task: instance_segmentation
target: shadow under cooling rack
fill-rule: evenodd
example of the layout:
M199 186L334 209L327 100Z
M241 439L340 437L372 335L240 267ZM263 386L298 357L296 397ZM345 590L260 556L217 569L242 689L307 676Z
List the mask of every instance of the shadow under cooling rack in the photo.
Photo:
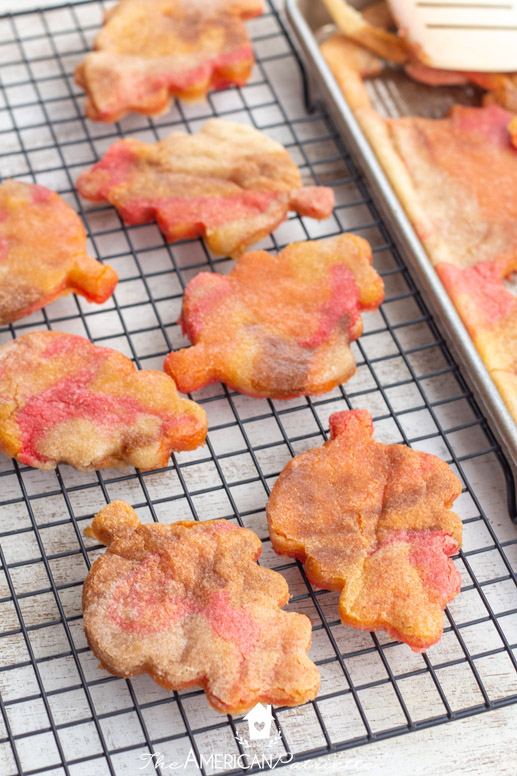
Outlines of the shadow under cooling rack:
M185 284L201 270L228 272L233 262L213 258L200 240L167 245L155 225L125 227L112 207L92 206L78 200L73 181L119 137L130 135L151 142L176 129L196 131L208 117L221 116L253 124L285 145L302 170L304 180L333 186L337 203L333 217L322 224L294 216L259 246L276 251L291 241L353 231L369 239L386 286L386 300L378 312L364 315L365 333L353 346L358 372L345 386L321 397L282 402L253 400L214 384L195 395L208 413L210 428L206 447L176 456L165 470L144 473L109 470L85 475L62 465L54 473L24 468L3 457L0 461L0 772L6 776L17 773L88 776L170 772L164 766L195 756L183 773L250 773L258 767L244 768L261 749L243 746L247 723L212 711L201 691L166 692L145 676L127 680L108 676L86 646L81 617L81 587L91 563L103 550L83 533L93 514L111 498L130 500L144 521L226 517L255 530L263 540L262 563L283 573L293 595L288 608L307 614L313 622L312 656L323 678L317 701L295 709L279 708L274 713L277 734L267 754L301 760L478 713L517 701L517 531L508 516L509 469L490 430L412 282L336 131L321 108L309 116L304 108L300 67L275 5L269 5L263 16L249 23L258 63L247 86L212 94L202 105L174 104L166 115L154 120L133 115L114 125L95 124L83 118L83 97L73 81L73 69L88 50L101 22L103 5L95 0L52 10L10 15L0 19L0 171L2 178L12 176L46 185L58 191L84 217L91 252L114 266L121 279L112 299L99 307L72 296L60 300L19 323L0 329L0 343L33 328L46 327L80 334L125 352L141 368L160 368L166 352L187 344L176 323ZM464 547L456 561L463 580L462 594L447 608L444 639L421 656L386 637L345 628L338 620L337 594L311 588L300 565L275 556L269 543L264 508L272 483L291 456L323 443L331 412L349 407L365 407L373 414L378 441L403 443L443 456L462 480L463 492L456 504L464 524ZM164 767L145 765L147 755L162 755Z

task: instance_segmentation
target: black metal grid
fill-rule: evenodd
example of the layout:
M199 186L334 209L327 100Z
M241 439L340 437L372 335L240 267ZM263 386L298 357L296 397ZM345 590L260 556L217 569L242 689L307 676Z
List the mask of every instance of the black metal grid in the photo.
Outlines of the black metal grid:
M146 520L225 517L256 530L264 541L263 562L286 575L293 597L289 607L310 615L314 625L312 652L323 676L318 700L297 709L275 709L279 754L289 752L296 762L517 702L517 536L507 513L516 514L510 469L405 268L342 143L321 106L309 116L303 106L299 64L275 5L269 5L264 16L250 23L258 64L248 86L210 95L206 105L175 105L168 114L154 121L134 116L112 126L84 120L81 94L73 82L73 67L90 47L104 4L91 0L54 9L0 17L0 174L50 185L80 212L87 226L92 251L115 267L121 278L113 299L98 307L71 296L16 324L0 329L0 343L32 328L46 327L79 333L128 353L141 368L159 367L168 350L185 344L176 323L184 286L199 270L229 271L231 261L213 258L199 240L168 246L155 226L125 227L112 208L84 205L72 186L80 171L96 160L113 140L125 134L153 140L179 127L194 131L209 116L224 116L250 122L285 144L300 166L305 180L334 186L337 202L334 218L322 224L294 217L263 244L276 251L292 240L356 230L372 242L375 263L386 283L386 300L379 312L365 316L365 334L354 346L359 372L346 386L321 397L284 402L252 400L215 385L195 394L208 413L210 429L206 448L176 456L167 469L147 473L107 470L86 476L62 466L55 473L30 470L4 458L0 461L0 773L132 775L143 771L140 753L162 753L166 762L215 753L243 754L237 735L247 729L241 718L222 717L208 708L201 690L166 693L145 677L122 681L99 670L83 638L80 605L81 586L90 564L101 550L83 532L95 511L112 498L126 498ZM384 636L346 629L339 623L336 594L311 588L300 565L274 557L268 539L264 508L271 485L290 456L323 442L330 412L360 405L373 413L377 439L406 443L444 456L465 485L457 504L465 526L465 545L457 560L463 579L462 593L448 609L443 641L420 656ZM224 773L255 772L223 765L181 772ZM489 499L492 506L489 521L482 505Z

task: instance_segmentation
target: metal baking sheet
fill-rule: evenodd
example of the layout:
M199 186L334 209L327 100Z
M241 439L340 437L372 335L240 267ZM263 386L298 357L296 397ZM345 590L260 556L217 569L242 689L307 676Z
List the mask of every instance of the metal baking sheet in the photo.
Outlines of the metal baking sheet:
M428 256L376 156L319 50L318 42L329 32L332 21L321 0L286 0L288 18L296 35L308 66L309 86L315 88L326 104L338 128L345 138L372 191L373 197L389 224L406 261L418 285L431 305L438 325L461 363L467 377L490 420L505 452L512 462L515 478L517 469L517 427L477 351L466 329L434 270ZM474 87L429 87L414 83L396 68L387 67L381 75L368 81L367 86L374 107L381 115L393 117L408 114L436 117L443 116L454 103L475 105L480 103L480 92ZM354 4L358 9L368 4L360 1Z

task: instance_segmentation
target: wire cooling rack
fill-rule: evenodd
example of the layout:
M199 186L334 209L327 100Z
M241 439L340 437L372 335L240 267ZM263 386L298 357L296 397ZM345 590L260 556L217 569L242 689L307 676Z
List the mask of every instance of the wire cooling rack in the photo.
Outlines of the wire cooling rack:
M206 105L177 105L156 120L132 116L113 126L85 121L80 93L73 81L74 66L88 50L101 21L103 5L95 0L48 11L14 14L0 19L1 102L0 107L0 169L2 178L13 176L52 187L80 212L88 229L91 252L115 267L121 279L112 300L99 307L74 297L64 298L15 325L0 329L0 343L34 328L46 327L80 334L127 353L141 368L160 368L166 352L186 344L177 325L184 285L201 270L229 271L233 262L212 257L200 240L167 245L155 224L126 228L113 208L81 203L74 190L74 179L119 137L132 135L151 142L176 129L197 130L208 117L221 116L250 123L284 144L301 167L305 181L334 186L337 204L333 218L323 223L293 217L260 246L277 250L292 241L354 231L369 239L386 286L386 300L379 312L364 315L365 333L353 346L359 369L347 385L321 397L282 402L253 400L214 384L195 395L208 413L210 430L206 447L175 456L169 467L153 472L107 470L85 475L62 465L55 473L33 470L0 458L0 773L87 776L165 773L182 764L182 773L250 773L276 760L303 760L517 702L517 533L507 514L515 511L510 471L484 418L451 357L329 119L321 109L308 116L303 103L299 64L275 5L249 24L258 62L248 86L209 95ZM264 540L262 562L285 575L293 595L288 608L308 614L314 626L311 654L323 678L317 701L294 709L276 708L274 735L266 742L247 740L247 722L211 711L201 691L166 692L144 675L129 681L107 675L86 646L81 617L81 586L91 563L103 550L83 533L94 512L115 497L131 501L144 521L227 518L254 529ZM274 556L268 538L264 508L272 483L291 456L323 443L330 413L349 407L366 407L374 416L377 440L404 443L445 457L465 485L456 507L464 522L464 548L456 561L463 578L462 592L447 610L443 640L420 656L385 636L347 629L338 622L337 594L311 588L299 564ZM490 520L483 508L490 501Z

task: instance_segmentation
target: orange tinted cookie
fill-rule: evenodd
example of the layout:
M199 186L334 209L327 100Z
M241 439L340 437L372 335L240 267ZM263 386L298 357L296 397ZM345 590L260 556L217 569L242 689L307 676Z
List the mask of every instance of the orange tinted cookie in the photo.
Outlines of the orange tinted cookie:
M114 270L109 266L104 266L87 254L85 230L78 215L55 193L41 186L8 179L0 185L0 324L5 324L31 314L57 298L72 292L82 295L90 302L104 303L111 295L118 279Z
M446 262L464 267L496 259L506 260L517 255L517 150L512 143L508 127L512 116L497 105L482 108L454 107L447 118L441 119L406 117L389 120L386 124L391 142L403 165L403 172L408 175L412 186L410 208L420 208L420 215L413 219L419 236L427 247L433 263Z
M454 107L448 117L441 119L406 117L385 121L371 112L362 114L370 137L428 254L464 321L486 365L513 415L517 419L517 375L516 356L517 332L515 296L505 287L505 278L517 269L517 157L515 119L500 107L494 105L484 108Z
M151 469L167 465L171 451L189 450L201 445L206 436L207 422L204 410L194 402L179 397L173 381L160 371L137 371L129 359L117 351L96 346L82 337L50 331L33 331L0 347L0 448L6 455L31 466L52 470L59 462L68 463L80 470L92 470L112 466L137 466L143 469Z
M279 554L297 558L303 562L310 581L323 588L341 591L339 607L342 623L366 630L383 629L415 650L421 652L440 639L443 627L443 608L460 591L461 577L449 556L457 552L461 544L463 524L450 507L461 491L461 484L445 462L434 456L399 445L386 445L374 441L371 417L365 409L336 413L330 416L330 439L324 445L297 456L286 466L273 487L267 509L270 536L274 548Z
M513 272L517 272L517 251L512 259L499 261L487 261L468 268L459 268L447 263L439 264L436 269L443 283L460 314L489 372L496 383L513 417L517 420L517 296L505 287L505 278Z
M163 366L184 392L194 391L211 382L221 381L237 391L257 397L285 398L326 392L352 376L356 365L348 344L360 336L362 329L361 310L377 308L383 298L383 282L371 265L371 251L367 241L353 235L341 235L325 240L291 244L276 257L261 250L245 254L228 277L207 272L197 275L186 287L180 321L184 331L195 346L169 354Z
M132 225L156 220L168 241L204 236L211 250L216 254L234 256L272 232L287 216L289 210L319 219L331 216L334 201L332 190L325 187L303 186L298 168L282 146L250 126L211 118L196 135L176 132L153 144L148 144L132 138L119 141L110 147L103 159L79 177L77 187L81 196L93 201L107 201L116 207L125 222Z
M292 706L315 698L319 684L318 670L306 655L311 640L311 623L305 615L280 610L290 597L287 584L282 575L256 564L262 549L260 540L253 532L224 520L142 525L133 509L126 502L116 501L103 508L95 518L89 533L108 546L106 553L94 563L84 585L83 596L84 625L89 644L104 668L116 675L128 677L148 672L159 685L176 690L202 685L211 706L224 713L242 713L260 702Z
M148 115L156 115L167 110L171 96L192 100L204 98L209 90L245 84L251 74L254 62L253 51L243 20L261 14L263 6L262 0L122 0L106 14L104 27L95 39L94 49L76 69L75 76L77 83L87 91L85 110L88 117L96 121L113 122L132 111Z

